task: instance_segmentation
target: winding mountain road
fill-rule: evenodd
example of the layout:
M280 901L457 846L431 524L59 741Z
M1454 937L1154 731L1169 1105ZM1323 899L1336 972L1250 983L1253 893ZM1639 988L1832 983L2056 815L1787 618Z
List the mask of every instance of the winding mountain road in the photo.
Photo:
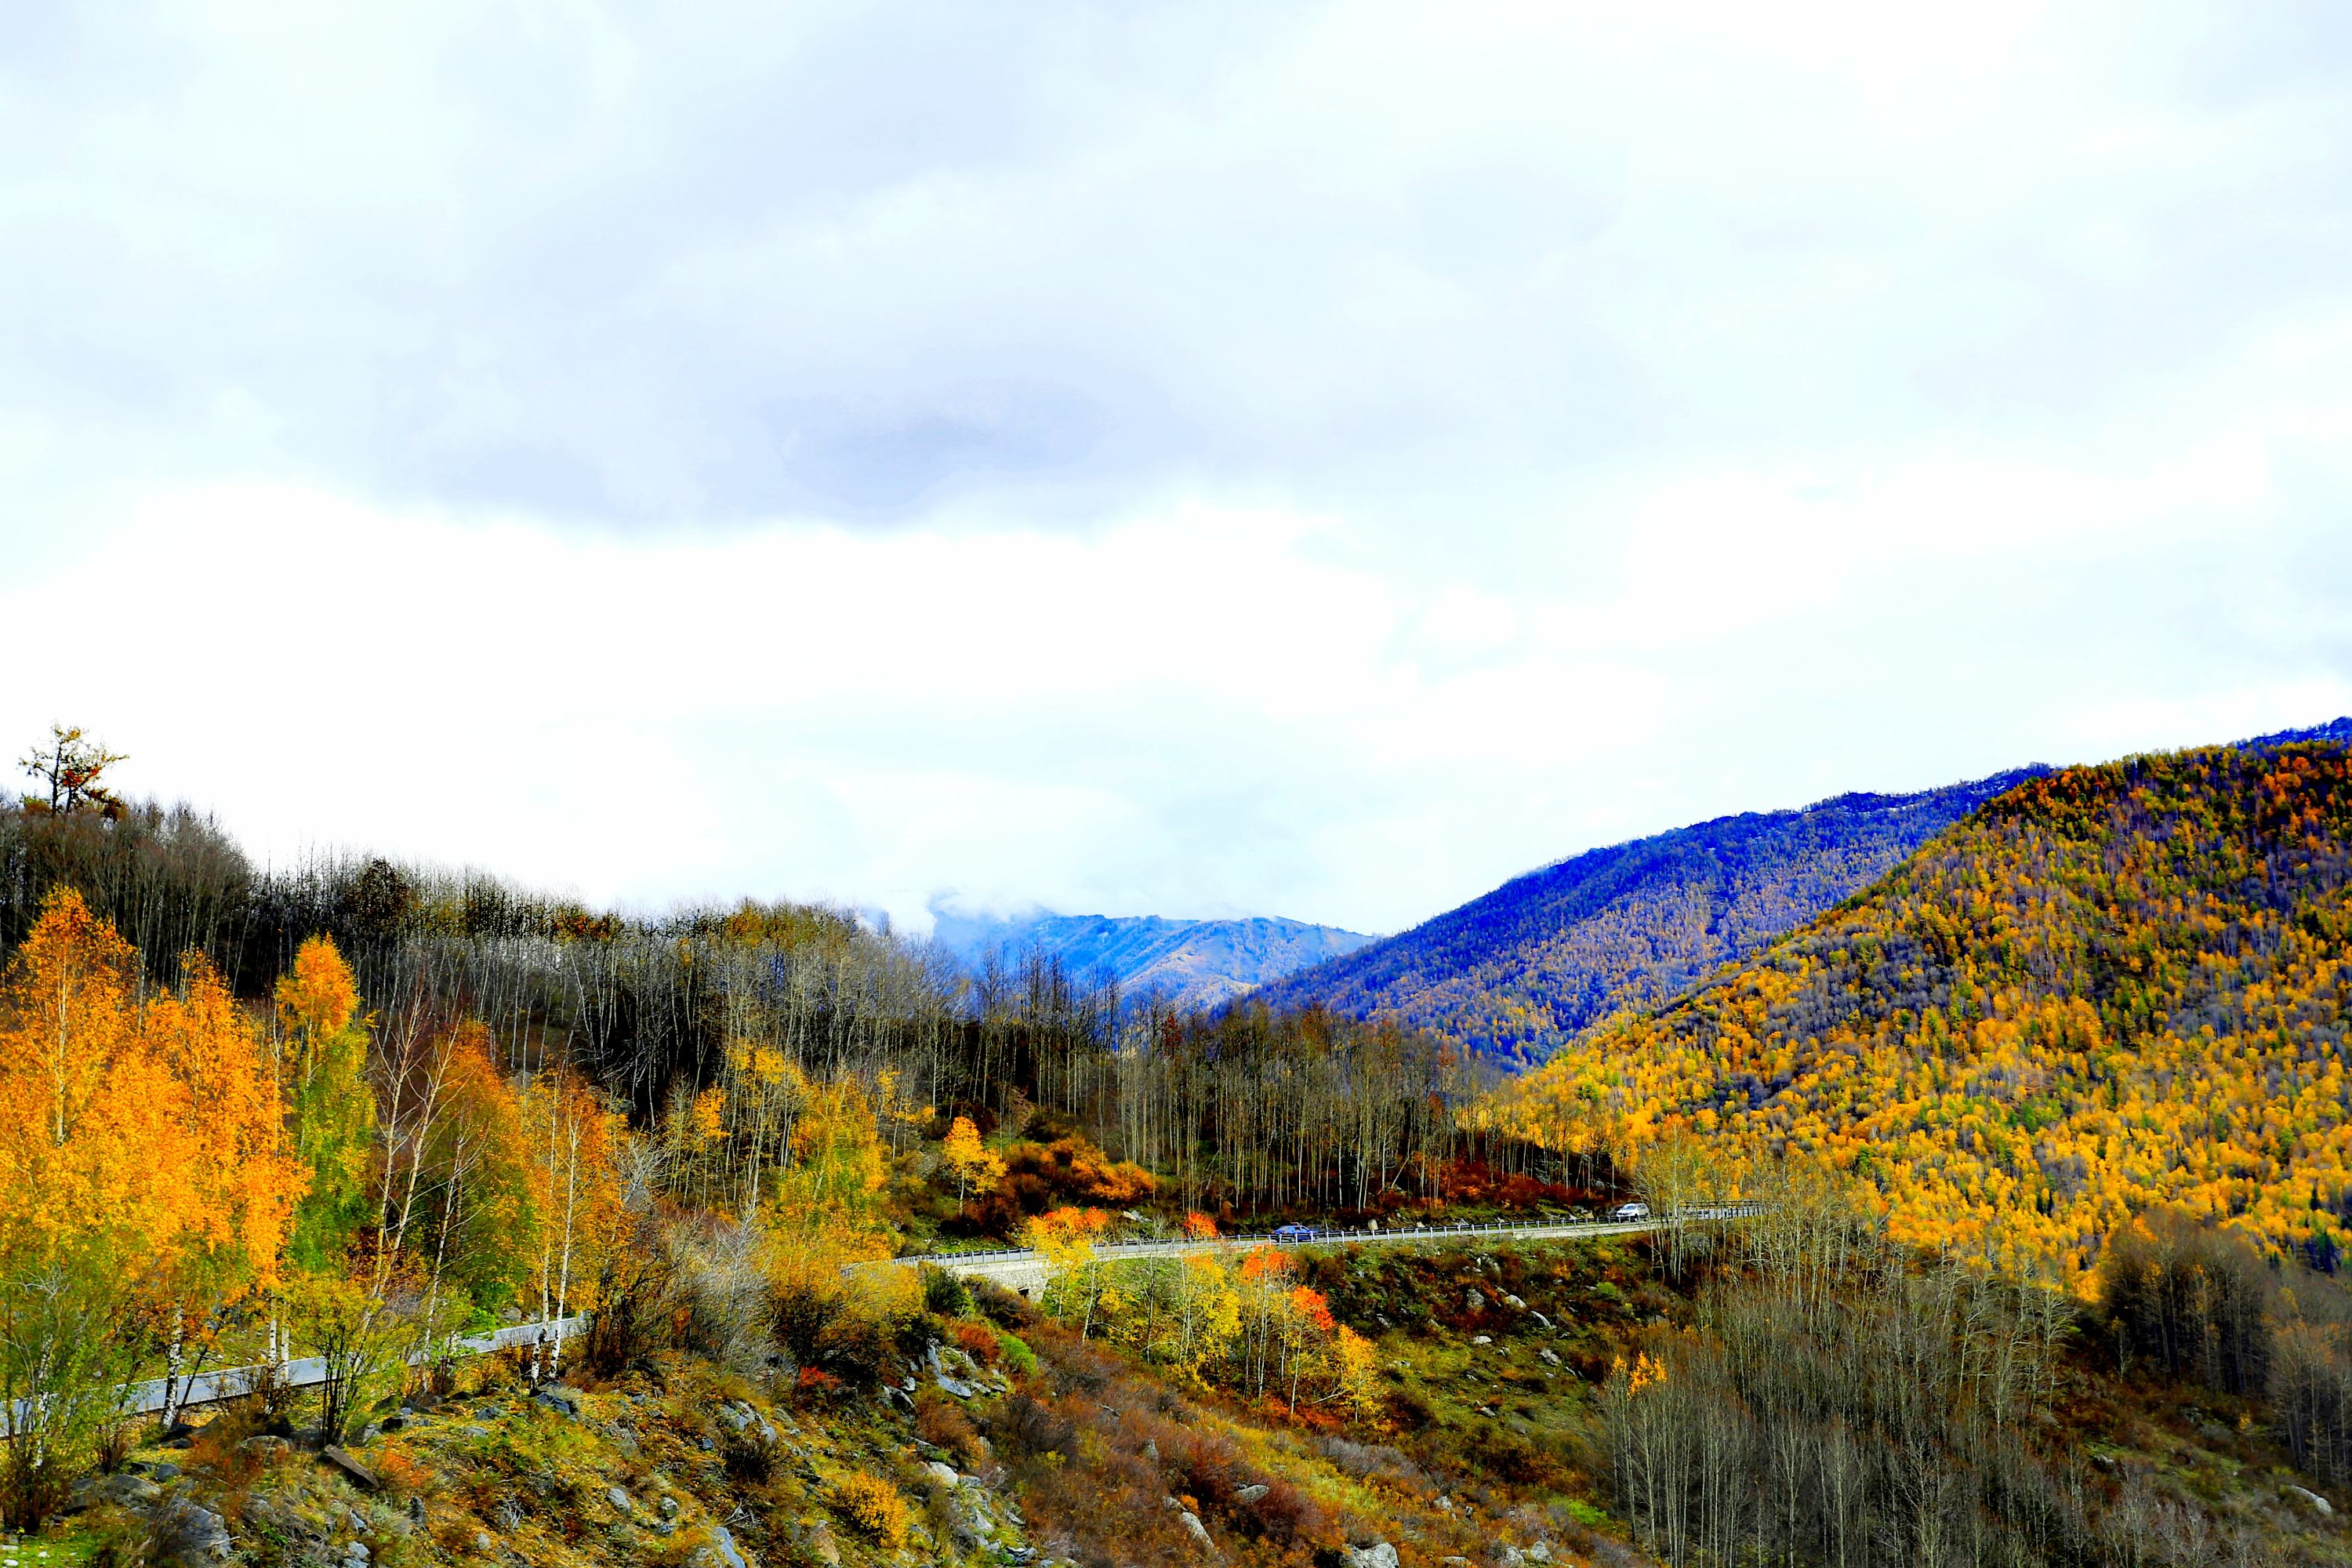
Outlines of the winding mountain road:
M1273 1235L1241 1235L1202 1240L1139 1240L1101 1243L1095 1249L1098 1261L1111 1263L1247 1250L1260 1247L1347 1247L1428 1245L1475 1239L1496 1241L1577 1240L1643 1233L1664 1228L1664 1219L1648 1218L1381 1228L1319 1228L1309 1240L1277 1240ZM933 1265L961 1277L986 1279L1025 1296L1042 1289L1048 1278L1045 1256L1031 1248L908 1256L872 1267ZM562 1320L516 1324L457 1342L458 1353L478 1354L580 1333L588 1320L583 1315ZM197 1373L174 1403L180 1405L204 1405L247 1393L262 1368L236 1367ZM282 1374L294 1388L311 1387L326 1380L325 1363L318 1357L303 1357L287 1363ZM131 1409L142 1414L161 1411L166 1403L166 1381L157 1378L131 1385ZM1688 1212L1685 1220L1709 1222L1736 1219L1759 1211L1758 1204L1735 1204Z
M1097 1244L1097 1259L1109 1263L1220 1252L1243 1251L1260 1247L1398 1246L1477 1239L1502 1241L1580 1239L1643 1233L1662 1228L1666 1221L1655 1217L1622 1221L1612 1219L1540 1223L1320 1230L1312 1241L1279 1241L1270 1235L1222 1237L1205 1240L1143 1240ZM961 1277L987 1279L1025 1296L1045 1286L1048 1267L1043 1254L1030 1248L914 1256L890 1260L898 1266L933 1265ZM1685 1221L1717 1221L1738 1218L1757 1211L1759 1205L1737 1204L1689 1211Z

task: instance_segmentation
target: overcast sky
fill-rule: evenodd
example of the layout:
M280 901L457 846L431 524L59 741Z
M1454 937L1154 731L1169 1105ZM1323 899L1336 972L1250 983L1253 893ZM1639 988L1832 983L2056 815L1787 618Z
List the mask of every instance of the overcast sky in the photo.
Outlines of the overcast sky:
M9 755L62 719L131 752L127 784L208 805L261 853L367 846L648 907L701 896L831 898L920 921L932 898L1105 913L1274 913L1390 931L1578 849L1726 813L2237 736L2352 712L2352 6L1761 6L566 5L381 5L12 6L0 89L0 623L13 649L0 702Z

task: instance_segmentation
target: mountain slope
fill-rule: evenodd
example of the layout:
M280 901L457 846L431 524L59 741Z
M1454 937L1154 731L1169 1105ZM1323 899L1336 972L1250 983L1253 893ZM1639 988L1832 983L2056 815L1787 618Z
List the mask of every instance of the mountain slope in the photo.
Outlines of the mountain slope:
M1933 841L1871 890L1660 1012L1580 1037L1518 1087L1508 1113L1555 1144L1608 1137L1637 1145L1679 1125L1709 1136L1735 1161L1789 1148L1816 1154L1878 1186L1899 1236L1985 1249L2014 1260L2084 1264L2128 1215L2165 1204L2243 1228L2268 1246L2335 1268L2352 1204L2352 1089L2344 1067L2352 959L2352 755L2340 742L2263 743L2134 759L2030 780Z
M1348 931L1276 917L1201 921L1145 917L1066 916L1045 912L1012 917L975 917L938 910L934 939L968 964L978 964L992 952L1010 962L1030 952L1052 954L1078 974L1108 973L1129 991L1157 990L1185 1005L1213 1005L1304 967L1354 952L1375 938Z
M2352 717L2340 717L2324 724L2287 730L2263 735L2239 743L2241 749L2275 749L2288 745L2322 742L2341 744L2352 744Z
M1277 1005L1319 1005L1346 1015L1429 1028L1463 1046L1505 1060L1538 1061L1564 1040L1617 1010L1657 1005L1720 963L1741 960L1885 874L1916 848L1985 802L2042 771L2027 768L1911 795L1847 795L1800 810L1729 816L1580 855L1528 875L1411 930L1264 988L1264 998Z

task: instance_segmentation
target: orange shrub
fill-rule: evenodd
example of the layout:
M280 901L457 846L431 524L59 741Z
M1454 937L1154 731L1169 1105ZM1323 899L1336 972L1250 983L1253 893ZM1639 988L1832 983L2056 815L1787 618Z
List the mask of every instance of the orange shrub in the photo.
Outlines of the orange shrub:
M982 1364L994 1364L1000 1354L1000 1343L996 1331L985 1325L975 1323L961 1323L954 1328L954 1342Z
M401 1448L388 1445L381 1448L372 1462L372 1467L388 1489L400 1494L413 1494L426 1490L436 1479L435 1473Z

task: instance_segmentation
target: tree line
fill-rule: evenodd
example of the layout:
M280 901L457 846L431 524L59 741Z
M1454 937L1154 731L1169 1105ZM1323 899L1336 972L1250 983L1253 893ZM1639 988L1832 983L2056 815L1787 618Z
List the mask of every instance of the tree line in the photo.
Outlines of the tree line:
M635 920L520 889L486 874L400 866L380 858L320 855L290 867L257 870L215 822L189 807L111 801L104 809L50 809L44 800L0 810L0 951L20 945L51 890L71 887L139 952L141 984L170 984L186 953L199 953L235 995L264 997L309 939L324 936L351 966L362 1001L392 1035L414 1036L436 1019L461 1016L479 1026L491 1058L509 1075L561 1061L616 1099L635 1127L651 1128L716 1090L728 1106L727 1142L750 1167L771 1158L790 1129L791 1096L744 1079L739 1064L769 1050L812 1081L890 1079L899 1100L1017 1116L1038 1105L1064 1113L1115 1153L1168 1173L1190 1205L1363 1207L1435 1194L1444 1166L1461 1159L1526 1163L1509 1132L1458 1114L1492 1079L1492 1071L1427 1034L1308 1011L1242 1005L1213 1014L1174 1007L1159 996L1125 996L1108 977L1074 974L1049 954L1015 955L967 969L942 950L819 906L745 903ZM737 1122L762 1099L780 1126Z

